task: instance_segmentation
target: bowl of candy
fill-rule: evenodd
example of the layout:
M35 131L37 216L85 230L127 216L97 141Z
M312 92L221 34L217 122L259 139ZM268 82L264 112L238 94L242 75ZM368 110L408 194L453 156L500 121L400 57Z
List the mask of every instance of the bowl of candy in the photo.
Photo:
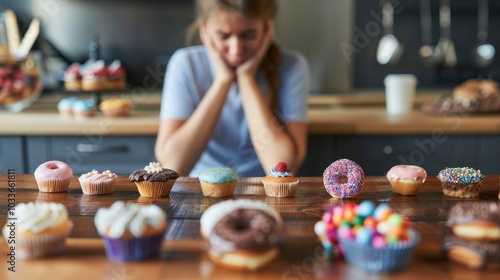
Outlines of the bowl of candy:
M4 59L3 61L0 57L0 111L19 112L31 105L38 99L42 91L43 87L35 59L30 56L21 60Z
M315 224L315 232L321 241L326 252L335 257L343 257L350 265L367 272L389 272L403 270L409 265L415 249L420 240L419 234L411 227L411 223L407 218L396 212L387 204L383 203L377 206L372 201L366 200L357 205L353 204L347 204L325 211L321 220Z

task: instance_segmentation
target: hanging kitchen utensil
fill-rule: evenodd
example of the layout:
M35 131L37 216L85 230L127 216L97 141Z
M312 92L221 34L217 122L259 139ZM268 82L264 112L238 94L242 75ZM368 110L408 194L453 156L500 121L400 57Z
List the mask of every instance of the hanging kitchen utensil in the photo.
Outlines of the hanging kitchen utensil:
M13 55L14 51L18 49L20 42L20 37L19 30L15 13L11 10L6 10L5 13L5 21L7 33L8 43L10 54Z
M453 41L451 39L451 21L450 0L441 0L439 15L441 34L440 38L436 47L436 59L442 63L446 67L451 67L455 66L457 61L455 49Z
M436 48L433 44L432 33L432 20L431 11L430 0L421 0L420 3L421 32L422 32L422 45L419 50L419 54L422 59L424 65L430 66L434 66L441 62L440 52L436 52Z
M473 50L473 59L475 64L480 68L484 68L490 65L493 61L495 57L496 52L494 46L487 42L488 36L488 27L489 13L488 0L478 0L478 24L477 43Z
M376 56L378 63L383 65L392 64L396 64L399 60L403 51L403 47L398 40L393 34L393 17L394 13L392 4L390 0L383 1L382 12L382 20L384 35L379 42Z

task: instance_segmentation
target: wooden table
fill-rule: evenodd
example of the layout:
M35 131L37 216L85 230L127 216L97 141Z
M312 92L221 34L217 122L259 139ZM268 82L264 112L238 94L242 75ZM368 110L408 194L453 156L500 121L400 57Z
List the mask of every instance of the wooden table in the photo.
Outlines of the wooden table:
M488 175L483 183L479 198L470 200L448 197L442 194L440 184L434 176L430 177L416 196L403 196L393 192L385 177L370 177L366 179L364 188L359 195L350 200L357 203L369 198L377 203L388 202L394 210L409 217L422 238L410 266L402 272L383 274L368 274L354 268L342 261L331 261L323 258L321 245L313 231L313 226L320 218L325 208L341 204L346 201L333 199L326 192L320 177L300 177L300 188L294 198L274 198L266 197L259 178L240 178L233 199L244 198L266 202L280 212L287 226L287 239L277 259L269 266L258 272L250 273L229 270L214 265L205 256L200 248L199 219L206 208L225 199L203 197L197 179L182 177L177 180L169 197L156 199L140 197L134 185L125 177L120 177L114 194L98 196L83 195L76 176L72 181L68 193L39 193L33 175L19 175L15 176L16 187L15 198L17 203L33 201L54 201L65 205L75 226L67 244L67 252L54 257L28 261L16 260L16 272L8 271L6 241L0 240L0 279L108 279L112 280L125 279L282 279L490 279L499 279L500 271L496 270L476 271L447 261L441 254L441 240L449 231L444 223L449 209L457 202L478 201L498 201L499 185L499 176ZM98 208L110 206L116 199L144 204L155 203L167 212L169 223L161 257L141 262L123 263L114 262L107 259L102 242L98 237L93 219ZM3 174L0 178L0 220L6 221L8 189L7 175Z

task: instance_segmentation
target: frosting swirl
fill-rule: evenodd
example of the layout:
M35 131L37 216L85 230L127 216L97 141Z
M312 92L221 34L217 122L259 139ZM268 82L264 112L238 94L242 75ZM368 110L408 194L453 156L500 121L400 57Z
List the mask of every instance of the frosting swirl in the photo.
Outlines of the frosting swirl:
M289 169L286 170L288 171L282 172L276 171L276 169L274 167L269 170L269 175L275 177L289 177L293 176Z
M148 174L157 173L161 172L163 169L158 162L154 163L155 162L150 162L149 165L144 167L144 169Z
M18 204L16 208L15 214L18 224L18 229L21 231L30 231L34 233L42 232L44 230L59 226L68 220L68 214L67 210L63 204L55 203L36 202L36 203L30 202L26 204L22 203Z
M94 220L98 232L102 235L106 235L112 238L118 238L123 236L126 232L130 232L133 236L138 237L142 236L145 231L148 227L157 228L166 225L166 214L160 207L153 205L142 206L137 204L129 203L125 203L121 201L114 202L110 208L102 208L97 211Z
M80 180L87 180L92 182L103 181L112 181L116 179L117 175L109 170L107 170L103 172L102 173L94 169L90 172L81 175L79 179Z

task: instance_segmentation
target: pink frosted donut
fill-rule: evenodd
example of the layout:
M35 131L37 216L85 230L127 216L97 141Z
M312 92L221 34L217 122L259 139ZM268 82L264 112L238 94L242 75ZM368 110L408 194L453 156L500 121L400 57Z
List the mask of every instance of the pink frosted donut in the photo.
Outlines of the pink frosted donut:
M359 193L363 186L364 182L364 170L356 163L348 159L339 159L326 168L323 174L323 180L326 191L333 197L344 199L355 196ZM342 184L341 180L347 177L347 182Z
M73 174L71 167L65 163L61 161L54 160L52 161L48 161L38 166L34 173L34 175L38 185L40 191L45 192L61 192L67 190Z

